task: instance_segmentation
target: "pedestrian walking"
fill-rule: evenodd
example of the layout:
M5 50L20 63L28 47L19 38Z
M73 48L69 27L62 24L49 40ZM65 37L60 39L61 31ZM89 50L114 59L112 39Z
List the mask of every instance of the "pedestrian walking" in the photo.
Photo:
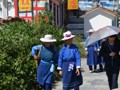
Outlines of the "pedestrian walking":
M58 62L58 68L57 68L59 71L59 75L61 75L62 76L63 90L69 90L73 89L75 90L79 90L79 86L82 85L83 81L82 74L80 70L81 66L81 60L80 53L78 48L74 43L73 45L72 41L75 36L76 35L71 35L73 34L69 31L68 31L64 33L63 32L63 37L62 41L65 41L65 43L62 47L60 51Z
M118 45L119 47L119 72L120 70L120 33L119 33L115 41Z
M41 45L37 45L32 47L32 55L36 61L37 60L40 59L39 66L38 65L37 72L37 81L44 89L45 90L52 90L52 85L54 73L55 61L55 57L59 56L58 55L57 50L53 49L56 47L53 46L53 42L56 42L56 39L53 38L53 36L48 34L49 35L45 35L44 38L40 38L40 42L41 41L44 43ZM39 49L40 51L39 55L36 55L36 54ZM40 55L40 58L39 57Z
M118 43L115 42L116 36L117 35L113 35L109 37L108 38L108 39L102 43L100 51L100 55L104 57L105 64L106 74L108 78L108 81L110 90L114 90L114 89L118 88L118 82L119 68L119 47Z
M89 72L97 72L97 68L98 60L97 56L98 50L99 49L98 42L95 42L91 44L87 46L87 45L85 45L86 56L87 58L86 57L87 61L87 64L89 68ZM86 39L85 41L86 43L87 44L87 43L89 39L89 37L94 31L95 30L91 29L88 31L89 35Z

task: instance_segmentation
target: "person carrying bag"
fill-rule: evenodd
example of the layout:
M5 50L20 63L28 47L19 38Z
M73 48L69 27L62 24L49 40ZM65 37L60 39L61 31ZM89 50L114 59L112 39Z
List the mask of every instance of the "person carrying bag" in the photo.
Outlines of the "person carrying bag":
M37 45L32 47L32 56L33 56L35 60L38 60L38 58L40 58L39 61L40 60L37 70L37 80L38 84L40 84L44 89L45 90L52 90L52 86L53 80L55 69L55 57L59 56L58 55L57 50L54 50L53 42L56 42L56 38L55 40L52 35L48 34L43 37L45 38L40 38L40 42L41 40L43 43L41 47L41 45ZM38 50L39 50L38 54L40 55L36 55L36 54ZM37 65L37 61L34 62L36 62L36 66Z

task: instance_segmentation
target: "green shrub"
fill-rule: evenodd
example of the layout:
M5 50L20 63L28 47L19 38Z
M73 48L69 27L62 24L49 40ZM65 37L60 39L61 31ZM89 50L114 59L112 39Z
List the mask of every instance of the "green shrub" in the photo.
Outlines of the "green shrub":
M34 88L35 82L35 75L36 73L35 66L31 57L31 48L33 44L33 36L31 35L32 31L30 30L34 29L27 23L23 22L15 22L13 23L9 23L2 26L2 29L0 29L0 63L0 89L16 90L23 90L27 89Z
M27 90L34 89L36 86L36 78L35 80L36 74L36 69L35 64L31 55L31 50L32 46L37 45L35 44L40 44L40 42L39 38L43 36L47 32L50 34L54 34L54 37L58 39L62 33L62 29L58 28L57 29L54 25L50 25L48 24L46 29L42 31L41 32L41 27L34 27L40 25L30 25L29 23L23 22L12 22L14 23L9 23L2 26L2 29L0 29L0 66L0 89L3 90L3 89L8 90L6 89L13 90ZM43 32L44 34L40 33ZM58 45L57 42L56 45ZM50 31L47 30L49 29ZM57 75L56 77L58 77Z

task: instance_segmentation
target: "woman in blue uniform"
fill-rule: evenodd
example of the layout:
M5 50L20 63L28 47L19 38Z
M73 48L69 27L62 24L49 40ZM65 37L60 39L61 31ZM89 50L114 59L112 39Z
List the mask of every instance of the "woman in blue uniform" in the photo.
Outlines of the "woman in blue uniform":
M97 56L99 49L98 51L99 47L98 42L95 42L93 43L88 46L85 45L86 56L87 58L87 64L89 68L89 71L92 72L96 72L97 71L97 67L98 61ZM88 31L88 32L90 36L94 31L95 30L91 29ZM85 43L86 41L86 45L89 39L89 36L86 38L86 39ZM93 69L94 67L94 71Z
M56 42L56 39L53 38L52 35L45 35L44 38L39 39L43 42L42 47L41 45L37 45L32 47L32 57L33 55L35 60L38 59L38 55L36 55L37 51L40 50L40 56L39 54L40 58L40 62L37 70L37 81L44 89L45 90L52 90L52 86L54 71L55 57L54 59L55 55L57 58L58 54L57 51L54 49L53 42ZM41 47L41 51L40 49Z
M108 39L102 43L100 51L100 55L104 57L105 64L106 74L108 78L108 81L110 89L111 90L118 88L118 82L119 68L119 59L120 61L119 56L119 45L116 41L115 43L116 36L114 35L109 37L108 38Z
M59 74L62 76L63 90L71 90L69 89L79 90L79 86L82 85L83 82L82 77L81 70L80 72L81 60L80 53L76 45L72 43L72 39L76 36L74 35L72 35L70 31L66 31L68 32L63 33L64 39L63 37L62 41L65 41L65 45L61 48L58 61L58 67L57 69L59 70Z

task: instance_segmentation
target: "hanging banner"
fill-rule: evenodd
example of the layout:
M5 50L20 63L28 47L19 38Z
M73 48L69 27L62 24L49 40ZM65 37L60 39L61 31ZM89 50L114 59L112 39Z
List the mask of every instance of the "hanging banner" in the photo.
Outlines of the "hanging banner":
M31 11L31 0L19 0L19 11Z
M78 0L68 0L68 10L74 10L78 9Z

